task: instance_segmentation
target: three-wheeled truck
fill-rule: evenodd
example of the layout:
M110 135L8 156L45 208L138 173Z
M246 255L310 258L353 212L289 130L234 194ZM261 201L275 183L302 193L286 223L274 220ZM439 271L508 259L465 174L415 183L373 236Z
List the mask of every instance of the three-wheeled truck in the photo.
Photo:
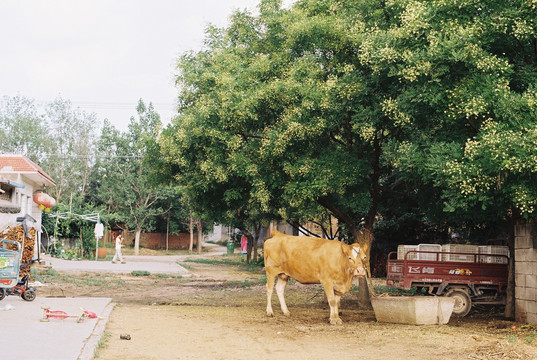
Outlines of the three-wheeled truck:
M455 297L455 302L453 314L457 316L463 316L467 315L473 304L505 304L508 273L508 251L501 251L503 254L453 251L449 251L457 248L444 248L437 251L421 251L416 248L405 251L392 252L388 255L387 268L387 285L394 288L408 290L414 287L421 293L425 291L430 295Z

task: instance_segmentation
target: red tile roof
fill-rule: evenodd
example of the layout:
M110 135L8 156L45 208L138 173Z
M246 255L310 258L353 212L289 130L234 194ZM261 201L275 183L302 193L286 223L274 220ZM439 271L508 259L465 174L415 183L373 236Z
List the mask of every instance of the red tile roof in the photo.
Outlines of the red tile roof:
M0 154L0 172L5 171L11 171L25 173L37 173L43 177L55 186L57 183L36 164L24 155Z

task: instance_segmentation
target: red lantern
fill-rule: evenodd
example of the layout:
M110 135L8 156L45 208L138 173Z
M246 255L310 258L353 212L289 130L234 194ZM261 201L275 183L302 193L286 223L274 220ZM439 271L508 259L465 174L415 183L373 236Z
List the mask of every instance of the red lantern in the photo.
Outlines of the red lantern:
M41 210L45 209L46 212L50 211L50 208L56 205L56 200L47 194L40 192L35 194L34 193L33 200L34 202L39 205L39 209Z

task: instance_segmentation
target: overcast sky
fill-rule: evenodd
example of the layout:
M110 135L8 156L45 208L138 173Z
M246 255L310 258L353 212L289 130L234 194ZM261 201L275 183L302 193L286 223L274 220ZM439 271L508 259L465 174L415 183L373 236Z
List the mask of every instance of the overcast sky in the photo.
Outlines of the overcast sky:
M59 96L72 101L74 106L89 112L95 112L100 121L107 117L118 129L126 130L130 117L136 115L135 107L140 97L147 103L152 102L165 124L172 117L178 91L173 84L174 64L179 55L187 51L201 49L206 26L210 23L221 27L226 25L233 10L247 8L255 12L258 0L12 0L1 0L0 5L0 37L1 41L0 64L0 97L19 95L34 99L39 103L51 102Z

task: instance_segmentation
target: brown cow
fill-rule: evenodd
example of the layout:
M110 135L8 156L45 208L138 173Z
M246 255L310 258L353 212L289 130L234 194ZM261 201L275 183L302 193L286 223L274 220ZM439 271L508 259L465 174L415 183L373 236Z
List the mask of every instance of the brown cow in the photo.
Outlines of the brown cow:
M343 320L339 318L340 297L350 289L353 275L364 275L365 271L362 264L365 259L365 253L361 252L359 244L348 245L336 240L330 240L301 236L289 236L274 230L271 238L264 243L264 258L267 277L267 307L266 311L268 316L273 316L271 301L276 276L278 276L278 281L276 285L276 290L284 316L289 316L290 314L285 302L284 293L288 281L290 277L303 284L323 284L330 308L330 324L341 324Z

